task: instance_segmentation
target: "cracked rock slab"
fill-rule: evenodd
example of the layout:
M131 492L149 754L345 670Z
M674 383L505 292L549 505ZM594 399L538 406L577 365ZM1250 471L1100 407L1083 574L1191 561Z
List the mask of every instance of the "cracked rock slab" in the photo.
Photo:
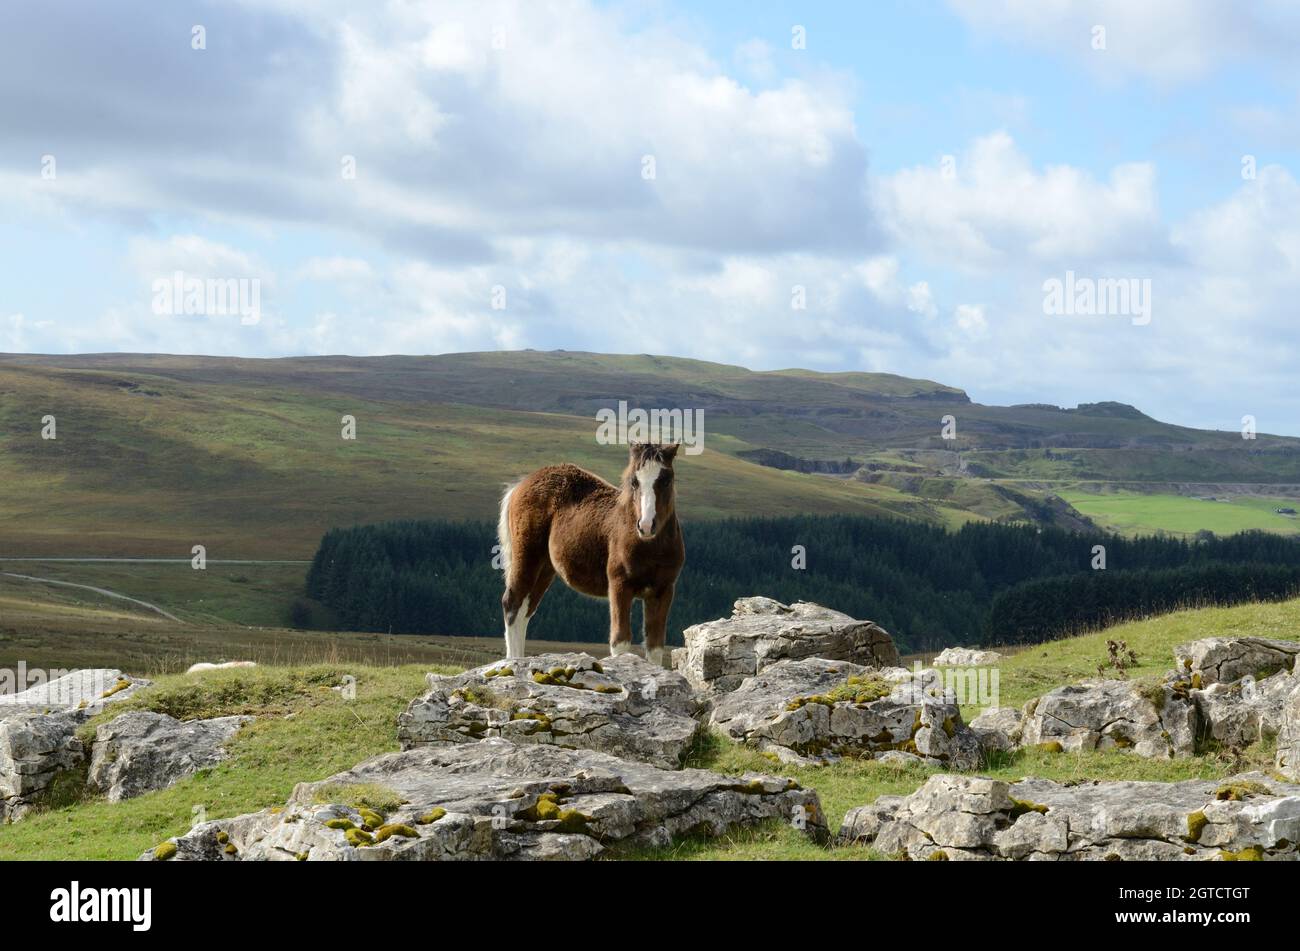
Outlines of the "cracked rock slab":
M1199 677L1200 686L1207 686L1219 682L1230 683L1251 675L1257 682L1281 670L1292 670L1300 650L1300 642L1278 640L1248 636L1221 636L1201 639L1176 647L1174 653L1178 669L1190 677Z
M143 855L141 859L192 860L583 860L598 856L611 844L665 845L685 834L720 835L737 827L770 820L788 821L814 838L825 839L826 825L817 795L789 779L751 774L735 777L695 769L668 770L591 751L540 745L518 745L496 737L476 743L422 747L379 756L322 782L298 784L285 807L203 824ZM351 789L390 799L377 815L348 800Z
M102 668L76 670L54 679L14 694L0 694L0 719L34 713L53 713L74 710L87 710L92 713L98 712L106 704L126 699L139 689L150 685L151 681L127 676L117 669Z
M1257 682L1249 676L1232 683L1216 682L1203 689L1190 691L1199 715L1201 734L1223 746L1245 747L1260 740L1277 736L1282 728L1286 703L1290 695L1300 682L1292 673L1283 671Z
M255 719L249 716L230 716L203 720L181 721L168 715L145 711L131 711L97 727L87 783L112 802L122 801L153 790L163 789L201 769L214 766L226 757L226 746L242 725Z
M911 754L928 764L943 764L955 769L975 769L982 757L978 740L964 724L956 702L943 694L932 672L916 676L898 667L884 672L842 661L813 658L776 662L714 701L709 721L733 739L772 754L784 762L799 764L825 764L846 756L872 759L893 751Z
M917 860L1296 860L1300 821L1300 786L1253 773L1222 781L1195 780L1173 783L1113 781L1087 781L1070 784L1030 778L1014 783L977 777L936 774L911 796L883 796L873 804L849 810L838 835L842 843L870 844L884 853Z
M412 702L398 718L398 737L403 749L421 745L474 742L493 736L524 744L546 744L577 749L590 749L667 768L679 767L698 730L697 701L685 678L630 654L599 660L585 653L554 653L496 663L453 676L429 675L429 691Z
M815 657L880 668L898 666L900 657L891 637L881 626L814 604L801 601L789 606L762 596L736 600L731 617L695 625L684 630L685 647L672 652L673 664L697 690L711 694L735 690L746 677L754 676L780 660Z
M1021 740L1023 746L1056 743L1065 751L1120 748L1151 759L1193 755L1195 750L1196 730L1196 708L1189 698L1186 683L1174 681L1159 684L1138 681L1093 679L1057 688L1026 705Z
M1278 738L1278 748L1276 756L1276 768L1283 777L1300 783L1300 682L1297 682L1284 703Z

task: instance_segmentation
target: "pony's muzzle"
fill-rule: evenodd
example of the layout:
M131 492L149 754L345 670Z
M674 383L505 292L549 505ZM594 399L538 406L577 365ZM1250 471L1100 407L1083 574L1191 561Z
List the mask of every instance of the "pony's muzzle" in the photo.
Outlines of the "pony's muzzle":
M648 521L642 519L637 526L638 535L643 539L648 539L654 536L657 525L657 519L652 519Z

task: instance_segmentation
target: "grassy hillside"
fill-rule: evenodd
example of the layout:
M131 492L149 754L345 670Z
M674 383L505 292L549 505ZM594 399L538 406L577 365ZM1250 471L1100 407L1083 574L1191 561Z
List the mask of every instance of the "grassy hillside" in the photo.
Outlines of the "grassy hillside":
M625 460L625 449L596 445L592 418L417 401L376 400L294 384L294 376L279 381L184 381L134 372L128 380L116 372L0 365L0 475L7 518L0 522L0 553L8 555L188 555L193 545L203 544L211 558L272 557L309 558L328 527L405 517L491 517L504 484L541 465L567 459L615 479ZM779 471L743 461L730 452L744 445L717 435L702 454L681 460L680 507L685 518L714 518L754 511L896 514L948 524L969 517L953 508L918 500L890 488ZM40 439L40 418L48 413L57 419L57 439ZM340 416L357 417L357 440L340 439Z
M37 584L0 576L0 668L14 669L21 661L31 668L116 667L150 677L180 672L199 661L248 660L274 665L343 664L358 666L414 664L451 664L463 667L484 664L500 657L503 642L496 636L452 637L293 630L285 627L235 624L206 615L178 624L142 608L85 591ZM578 644L530 642L529 653L553 650L582 649ZM174 606L165 591L144 593L163 607Z
M705 452L681 461L681 510L688 520L747 514L844 513L897 515L950 526L972 518L1048 518L1041 499L1064 480L1180 485L1160 491L1190 494L1196 481L1300 484L1300 440L1261 435L1257 440L1167 425L1122 405L997 407L978 405L953 386L877 373L764 372L673 357L523 351L414 357L253 359L129 354L66 356L0 355L0 555L188 555L194 545L205 545L211 558L308 558L326 527L410 517L490 518L503 484L542 464L569 460L613 478L624 463L623 449L595 443L596 410L619 405L692 408L704 412ZM862 463L871 479L788 471L750 461L766 449L800 460ZM344 414L357 419L357 440L339 438ZM957 439L940 439L940 419L956 417ZM57 439L41 439L41 419L56 418Z
M224 671L193 678L173 673L160 678L156 688L130 699L103 717L131 708L157 710L184 717L252 713L261 718L237 736L230 760L167 789L114 805L81 796L74 783L64 783L54 806L0 830L0 857L11 859L63 858L132 859L147 848L190 827L192 806L200 804L212 819L282 804L297 781L320 780L369 756L396 749L394 718L422 688L425 671L450 672L455 668L425 664L384 665L330 663ZM1172 647L1191 638L1229 633L1294 638L1300 627L1299 601L1180 613L1113 628L1106 632L1040 645L1012 656L1001 665L1000 704L1016 705L1053 687L1091 675L1105 655L1105 638L1123 638L1138 653L1140 665L1131 675L1156 674L1172 666ZM753 770L790 776L818 791L833 829L847 810L884 794L905 794L919 787L936 768L849 761L823 768L788 768L715 735L698 745L690 764L733 774ZM1059 780L1108 779L1171 780L1224 777L1240 770L1244 764L1215 754L1173 761L1151 761L1118 751L1059 754L1029 751L999 756L981 774L1013 781L1029 775ZM869 859L881 857L864 847L824 849L783 825L771 825L721 840L685 840L669 848L621 853L623 857L659 859ZM331 689L345 674L357 677L357 700L347 702ZM1263 747L1246 750L1246 766L1268 766L1273 751ZM150 673L153 665L143 659L127 666L131 673Z

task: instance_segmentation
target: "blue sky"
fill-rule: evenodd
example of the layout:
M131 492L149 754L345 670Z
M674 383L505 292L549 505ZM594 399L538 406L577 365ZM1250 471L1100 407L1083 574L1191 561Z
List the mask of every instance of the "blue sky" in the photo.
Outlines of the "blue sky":
M1300 288L1300 82L1291 68L1300 40L1300 11L1271 0L1243 6L1214 0L968 0L858 3L470 2L351 4L329 0L239 0L99 7L56 0L0 11L0 281L0 350L29 352L156 351L247 355L422 353L524 347L668 353L751 366L881 370L937 379L994 403L1123 400L1171 422L1233 430L1250 414L1264 431L1300 434L1290 385L1299 351L1293 310ZM1066 277L1149 285L1150 320L1122 311L1060 316L1044 312L1044 283ZM178 271L193 282L257 281L260 310L252 325L227 312L160 313L153 290ZM803 27L807 48L791 48L793 28Z

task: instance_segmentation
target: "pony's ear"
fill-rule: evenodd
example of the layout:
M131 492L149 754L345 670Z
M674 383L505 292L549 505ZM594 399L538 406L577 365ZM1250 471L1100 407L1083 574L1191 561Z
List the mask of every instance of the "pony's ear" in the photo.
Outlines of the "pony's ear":
M630 440L628 444L629 450L629 458L637 458L642 452L644 444Z
M676 454L680 447L681 443L676 443L662 446L659 453L664 462L668 463L672 463Z

